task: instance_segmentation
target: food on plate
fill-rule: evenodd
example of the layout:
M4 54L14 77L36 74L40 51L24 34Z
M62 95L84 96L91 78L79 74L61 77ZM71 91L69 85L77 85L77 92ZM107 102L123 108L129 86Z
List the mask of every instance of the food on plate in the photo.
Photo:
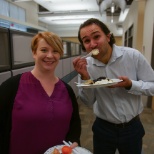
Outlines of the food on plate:
M94 80L90 80L92 79L87 80L84 84L89 85L93 84L94 85L104 84L113 83L112 79L111 79L104 77L100 77Z
M92 53L92 55L98 55L99 51L98 49L95 49L91 51Z
M57 148L55 148L51 154L61 154Z
M72 154L72 149L68 146L63 146L62 149L62 154Z
M50 154L72 154L72 149L68 146L63 146L61 149L61 150L56 149L58 148L54 148L53 152Z
M90 79L85 82L83 83L86 84L94 84L94 81Z
M98 79L94 80L94 85L103 84L112 83L114 82L110 79L105 77L99 77Z
M44 154L78 154L76 153L81 154L92 154L90 151L84 148L78 146L73 148L70 147L65 145L55 145L57 146L52 147L48 149L47 150ZM63 148L64 146L66 147L64 148ZM63 150L62 152L62 147L63 149Z

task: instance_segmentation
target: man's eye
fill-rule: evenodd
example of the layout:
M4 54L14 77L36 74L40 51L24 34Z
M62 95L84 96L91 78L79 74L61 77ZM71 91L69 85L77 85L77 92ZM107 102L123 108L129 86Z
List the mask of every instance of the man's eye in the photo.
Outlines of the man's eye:
M97 35L93 37L95 38L93 39L97 39L101 36Z
M83 43L87 43L86 44L90 42L90 40L84 40Z

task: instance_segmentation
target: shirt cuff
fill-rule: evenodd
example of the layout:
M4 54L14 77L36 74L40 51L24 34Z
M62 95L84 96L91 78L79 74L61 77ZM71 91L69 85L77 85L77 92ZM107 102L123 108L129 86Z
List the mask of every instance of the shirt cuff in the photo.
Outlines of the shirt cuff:
M128 92L129 93L137 95L142 95L141 88L142 82L141 81L137 81L131 80L132 82L132 88L131 86L130 90L127 90Z
M89 80L91 79L86 80L82 80L81 75L79 73L79 78L78 79L79 83L84 83Z

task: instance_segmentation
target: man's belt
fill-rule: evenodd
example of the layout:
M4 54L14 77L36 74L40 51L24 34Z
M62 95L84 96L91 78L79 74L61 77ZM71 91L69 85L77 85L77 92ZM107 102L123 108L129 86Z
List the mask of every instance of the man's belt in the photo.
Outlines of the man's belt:
M140 120L140 118L138 114L137 116L136 116L128 122L122 123L117 124L109 122L105 120L98 118L99 119L104 122L115 127L120 128L125 128L132 124L134 121Z

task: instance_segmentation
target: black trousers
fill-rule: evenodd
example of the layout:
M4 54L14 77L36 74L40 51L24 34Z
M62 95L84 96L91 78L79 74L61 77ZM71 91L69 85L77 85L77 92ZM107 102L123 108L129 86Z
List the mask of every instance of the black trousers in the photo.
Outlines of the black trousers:
M123 126L121 125L115 125L105 121L99 118L96 118L92 128L93 132L93 144L94 154L115 154L117 148L120 154L141 154L142 148L142 139L145 133L143 126L139 118L135 118L137 119L130 121L132 122Z

